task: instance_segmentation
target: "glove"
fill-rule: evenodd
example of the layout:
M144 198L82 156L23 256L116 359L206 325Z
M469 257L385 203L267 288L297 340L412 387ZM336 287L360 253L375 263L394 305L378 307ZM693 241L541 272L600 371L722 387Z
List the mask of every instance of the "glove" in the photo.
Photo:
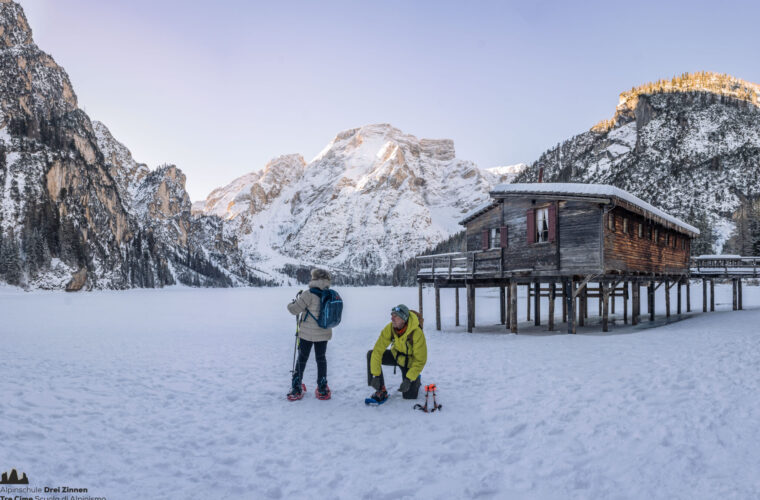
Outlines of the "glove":
M411 386L411 382L408 378L404 378L398 390L398 392L400 392L404 393L410 390Z
M370 383L371 387L378 391L382 388L383 384L380 376L373 376Z

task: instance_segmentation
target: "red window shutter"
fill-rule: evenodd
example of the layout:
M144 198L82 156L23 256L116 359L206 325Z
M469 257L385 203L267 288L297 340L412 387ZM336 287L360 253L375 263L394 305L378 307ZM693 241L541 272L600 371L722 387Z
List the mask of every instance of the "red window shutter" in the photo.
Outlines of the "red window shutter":
M500 244L501 248L506 248L508 245L508 243L507 226L501 226L500 231Z
M527 212L527 241L530 245L535 242L535 218L533 209L529 209Z
M550 242L555 241L556 232L557 226L557 209L556 204L551 204L548 209L548 230L549 228L548 241Z
M481 234L482 234L481 240L482 244L482 250L488 250L489 246L489 230L485 229L483 229Z

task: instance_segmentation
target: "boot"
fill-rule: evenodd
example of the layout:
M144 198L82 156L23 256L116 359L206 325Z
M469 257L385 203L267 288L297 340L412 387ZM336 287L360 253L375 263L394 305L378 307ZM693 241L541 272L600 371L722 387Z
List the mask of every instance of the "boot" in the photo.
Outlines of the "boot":
M331 398L331 392L329 387L327 383L326 376L319 379L317 388L315 392L316 397L321 400L326 400Z
M298 374L294 374L292 379L291 390L288 394L287 397L288 400L293 401L302 399L305 391L306 391L306 385L301 383L301 378Z
M376 391L371 397L373 399L378 403L382 403L386 401L388 398L388 394L386 389L383 385L380 390Z

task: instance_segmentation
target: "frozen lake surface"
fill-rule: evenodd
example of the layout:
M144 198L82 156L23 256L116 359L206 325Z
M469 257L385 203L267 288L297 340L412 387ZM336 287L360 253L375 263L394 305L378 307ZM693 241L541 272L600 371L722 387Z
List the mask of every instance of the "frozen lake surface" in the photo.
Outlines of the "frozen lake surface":
M339 288L346 303L344 318L328 347L328 377L334 399L320 402L313 397L317 369L312 356L306 371L307 396L300 402L287 402L296 320L285 309L297 288L203 290L183 288L66 294L0 288L0 442L2 467L27 472L32 486L69 486L89 489L88 495L110 498L495 498L746 499L760 496L760 289L744 285L744 311L731 312L730 286L717 286L717 310L653 328L646 321L637 328L616 323L609 334L600 334L598 324L579 330L579 335L552 334L523 322L520 335L506 334L499 323L498 290L478 290L477 330L471 334L453 324L453 290L442 290L443 332L434 331L432 289L426 289L425 316L429 356L422 383L436 382L443 411L424 415L394 391L401 377L384 368L393 396L383 407L366 408L362 400L373 391L366 386L365 360L393 306L401 302L417 309L417 288ZM701 286L692 286L692 304L701 311ZM524 296L519 315L524 322Z

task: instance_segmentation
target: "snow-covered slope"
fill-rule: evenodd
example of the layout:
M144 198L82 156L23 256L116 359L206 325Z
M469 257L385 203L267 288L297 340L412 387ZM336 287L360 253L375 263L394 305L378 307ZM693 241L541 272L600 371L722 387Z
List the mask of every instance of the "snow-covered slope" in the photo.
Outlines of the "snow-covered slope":
M418 139L386 124L376 124L341 132L307 165L299 155L284 156L270 162L263 171L239 178L226 187L214 190L204 202L194 204L194 212L222 217L234 228L242 248L252 263L274 269L286 264L320 264L347 275L387 273L396 265L443 240L461 229L457 224L462 215L487 199L489 189L496 183L506 181L511 173L481 171L473 162L456 159L453 140Z
M543 167L545 181L612 184L660 207L700 229L702 233L693 248L694 253L720 253L728 239L725 251L751 255L753 241L760 245L760 227L751 226L753 214L760 213L760 110L757 105L760 86L725 75L698 73L651 84L623 93L613 119L602 122L587 132L576 136L547 151L517 178L517 182L530 182L537 178L539 168Z
M503 179L501 182L510 183L529 166L525 162L512 165L491 167L485 170L490 174Z

